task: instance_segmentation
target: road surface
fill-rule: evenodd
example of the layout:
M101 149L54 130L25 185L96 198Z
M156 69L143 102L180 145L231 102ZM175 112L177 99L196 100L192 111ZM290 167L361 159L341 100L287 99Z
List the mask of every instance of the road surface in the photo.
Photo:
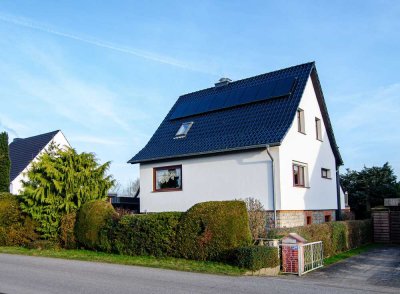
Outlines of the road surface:
M292 276L266 277L236 277L193 273L159 269L78 261L4 254L0 254L0 293L11 294L55 294L82 293L86 294L141 293L287 293L377 293L400 293L400 247L392 249L388 248L379 250L371 254L364 254L318 271L310 273L302 277Z

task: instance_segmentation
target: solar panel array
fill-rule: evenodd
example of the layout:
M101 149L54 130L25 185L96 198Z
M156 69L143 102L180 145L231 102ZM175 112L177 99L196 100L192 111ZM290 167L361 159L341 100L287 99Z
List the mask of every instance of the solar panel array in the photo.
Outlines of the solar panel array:
M215 88L213 92L204 96L197 100L193 99L179 104L171 115L169 119L176 119L200 114L223 109L245 104L252 103L269 99L290 95L296 80L295 76L272 81L268 81L262 84L239 88L226 90L226 87Z

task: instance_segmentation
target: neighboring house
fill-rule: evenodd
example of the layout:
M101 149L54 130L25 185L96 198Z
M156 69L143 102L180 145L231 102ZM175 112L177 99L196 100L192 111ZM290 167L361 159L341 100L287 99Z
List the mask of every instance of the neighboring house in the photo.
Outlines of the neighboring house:
M13 194L20 194L22 188L22 184L21 180L28 180L25 174L31 165L32 161L36 160L41 154L47 150L51 143L53 143L61 147L70 146L67 140L61 131L55 131L26 138L15 138L9 145L9 151L11 163L10 176L10 192Z
M128 162L133 164L140 163L140 212L184 211L200 201L243 199L249 197L259 199L267 211L271 226L273 226L276 213L276 227L287 227L335 220L340 210L345 208L344 197L337 178L338 169L343 162L336 143L314 61L312 62L233 82L229 79L223 78L213 87L184 95L179 98L146 146Z

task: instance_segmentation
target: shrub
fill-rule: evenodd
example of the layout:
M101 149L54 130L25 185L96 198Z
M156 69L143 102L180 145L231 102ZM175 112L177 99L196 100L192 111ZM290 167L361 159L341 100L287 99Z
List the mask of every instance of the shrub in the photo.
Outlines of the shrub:
M17 197L9 193L0 193L0 246L26 246L30 243L34 241L38 238L36 231L37 223L33 221L30 217L22 213L19 207L19 202Z
M59 244L57 242L48 240L36 240L36 241L29 243L27 247L30 249L47 250L54 249L58 248Z
M175 255L176 243L176 232L179 221L183 213L177 212L166 212L164 213L142 215L125 215L119 220L114 219L108 222L107 227L102 234L102 249L106 251L113 251L121 254L134 255L172 256Z
M74 230L76 222L76 218L77 216L76 212L72 212L62 216L61 220L60 231L60 244L63 248L68 249L75 249L77 244L76 243L75 233Z
M323 241L324 257L328 257L347 250L355 248L372 241L372 228L370 220L354 220L352 221L343 221L331 222L291 228L286 228L272 229L268 231L268 237L273 238L280 238L292 232L296 233L303 237L309 242L318 241Z
M280 262L278 252L278 248L273 247L261 246L248 246L246 247L241 247L233 250L229 262L239 267L248 269L254 271L264 268L271 268L279 266Z
M216 201L214 202L206 202L197 204L190 208L183 216L178 227L177 242L178 255L185 258L199 260L218 260L223 259L224 252L239 247L251 245L251 235L249 227L246 205L243 201Z
M84 204L79 211L77 217L75 228L75 235L79 243L80 244L89 249L97 249L101 247L100 240L100 232L111 218L116 215L115 211L111 204L105 201L100 200L96 200Z
M249 221L249 225L252 236L254 240L258 238L264 238L266 234L266 220L267 216L264 208L261 202L257 199L250 197L243 200L245 201L248 213Z

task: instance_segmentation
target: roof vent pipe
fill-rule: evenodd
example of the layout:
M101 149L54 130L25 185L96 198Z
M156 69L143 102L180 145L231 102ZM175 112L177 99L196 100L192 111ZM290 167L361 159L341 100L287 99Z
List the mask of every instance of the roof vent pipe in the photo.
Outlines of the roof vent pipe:
M219 87L224 86L232 82L232 80L228 78L224 77L222 77L222 79L221 77L217 83L215 83L215 87Z

